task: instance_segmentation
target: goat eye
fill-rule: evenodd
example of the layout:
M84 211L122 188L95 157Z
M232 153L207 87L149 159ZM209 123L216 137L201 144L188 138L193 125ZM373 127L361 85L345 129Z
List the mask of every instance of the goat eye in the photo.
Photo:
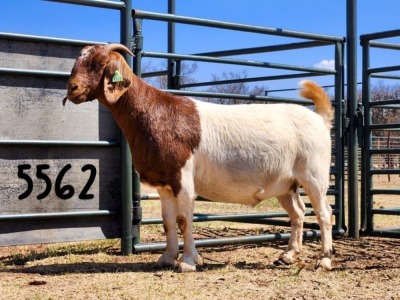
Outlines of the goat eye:
M104 65L105 67L105 63L99 63L101 62L95 64L95 68L97 68L98 69L103 67Z

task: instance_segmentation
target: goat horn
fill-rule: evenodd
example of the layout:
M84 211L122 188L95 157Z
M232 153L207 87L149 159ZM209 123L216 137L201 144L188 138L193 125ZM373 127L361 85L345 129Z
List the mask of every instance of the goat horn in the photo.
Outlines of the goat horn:
M123 51L133 56L135 55L125 46L121 44L111 43L112 44L107 44L103 46L108 50L108 51L119 50Z

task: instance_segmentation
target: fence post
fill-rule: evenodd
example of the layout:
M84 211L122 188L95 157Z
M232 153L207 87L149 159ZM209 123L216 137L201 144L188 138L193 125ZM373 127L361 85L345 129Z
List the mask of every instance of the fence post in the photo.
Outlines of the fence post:
M357 15L356 11L357 7L357 0L347 0L347 82L347 96L349 117L348 140L348 201L349 205L348 220L349 224L348 229L348 233L351 238L359 238L359 221L358 198L358 151L357 128L357 39Z
M336 42L335 47L335 68L337 72L335 76L335 100L336 104L335 117L335 124L336 130L341 134L335 134L335 167L336 171L335 178L335 187L338 192L335 198L335 208L341 212L336 217L336 224L339 230L342 230L346 228L345 224L344 207L344 175L344 145L343 138L344 130L343 132L344 124L343 116L344 110L343 98L344 88L344 66L343 59L344 47L343 43Z
M132 188L132 165L130 149L126 139L121 132L121 181L122 195L121 193L122 201L122 218L121 241L121 251L123 255L131 254L133 250L132 223L132 201L133 197ZM121 10L121 26L120 31L121 39L121 43L131 49L131 42L132 32L131 23L132 0L124 0L125 4L125 8ZM132 65L132 57L126 54L123 55L129 65Z
M362 175L361 186L361 231L365 232L369 230L372 231L372 228L368 226L369 222L369 208L367 208L367 202L370 196L370 192L365 188L371 186L371 178L369 173L371 168L370 158L371 138L369 133L370 117L369 113L370 109L369 105L370 93L370 77L368 73L368 69L370 65L370 56L369 41L363 41L361 38L362 52L362 99L365 111L367 112L365 119L365 123L363 129L364 139L363 150L361 154L362 158L362 162L361 171ZM380 148L380 137L378 140L378 148Z

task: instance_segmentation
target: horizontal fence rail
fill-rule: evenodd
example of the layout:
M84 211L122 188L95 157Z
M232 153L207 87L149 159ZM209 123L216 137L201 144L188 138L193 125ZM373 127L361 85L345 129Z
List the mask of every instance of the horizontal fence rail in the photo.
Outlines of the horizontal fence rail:
M295 31L257 26L214 20L182 16L170 14L157 13L153 12L137 10L133 10L133 17L139 19L144 19L162 21L173 22L183 24L196 25L201 26L218 28L222 29L235 30L243 32L248 32L279 36L315 40L315 41L336 42L345 42L345 38L332 36L307 33Z

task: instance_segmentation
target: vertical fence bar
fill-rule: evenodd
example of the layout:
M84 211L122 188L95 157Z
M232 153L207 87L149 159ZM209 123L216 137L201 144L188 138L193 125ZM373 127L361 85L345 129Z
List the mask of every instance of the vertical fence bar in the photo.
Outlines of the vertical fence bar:
M362 163L361 208L361 230L369 232L372 231L371 222L372 218L366 216L371 216L369 207L370 206L366 204L369 203L369 197L371 197L370 193L366 190L369 190L371 186L371 178L369 174L371 157L370 156L370 149L371 143L369 130L370 120L369 113L367 113L365 118L365 122L363 132L364 141L362 155ZM366 41L361 41L362 47L362 80L363 84L362 87L362 99L365 111L368 112L370 111L369 103L370 85L370 78L368 70L370 64L369 49L369 40L364 40Z
M357 15L356 11L357 7L357 0L347 0L347 82L347 96L349 117L348 140L348 198L349 208L348 217L349 227L348 233L351 238L359 238L359 223L358 200L358 152L357 129L357 41Z
M128 143L121 132L121 165L122 211L121 251L124 256L125 255L132 253L133 249L132 238L132 166L131 155ZM132 33L131 22L132 0L124 0L125 4L125 8L121 10L121 26L120 31L121 39L121 43L131 49L131 39ZM124 56L130 66L132 65L132 57L124 53Z
M337 72L335 75L335 100L336 104L335 115L335 126L336 130L335 135L335 148L336 152L335 161L336 170L335 181L335 188L337 191L335 198L335 209L340 212L336 216L336 225L339 231L345 228L344 205L344 156L343 133L343 92L344 80L343 71L344 67L343 56L343 43L336 42L335 46L335 69Z
M140 225L142 218L141 196L140 191L140 178L139 173L135 170L133 170L133 233L133 246L134 246L140 243ZM143 46L142 25L142 19L138 19L134 17L133 10L131 13L131 17L133 17L133 26L134 34L133 32L134 46L133 52L135 56L133 66L133 72L139 77L141 77L142 55Z
M168 49L168 53L175 53L175 23L173 22L168 22L168 43L167 47ZM168 69L167 80L167 88L169 89L173 89L175 88L174 79L175 65L175 61L171 59L168 59L168 66L167 71ZM168 0L168 13L174 15L175 13L175 0Z

